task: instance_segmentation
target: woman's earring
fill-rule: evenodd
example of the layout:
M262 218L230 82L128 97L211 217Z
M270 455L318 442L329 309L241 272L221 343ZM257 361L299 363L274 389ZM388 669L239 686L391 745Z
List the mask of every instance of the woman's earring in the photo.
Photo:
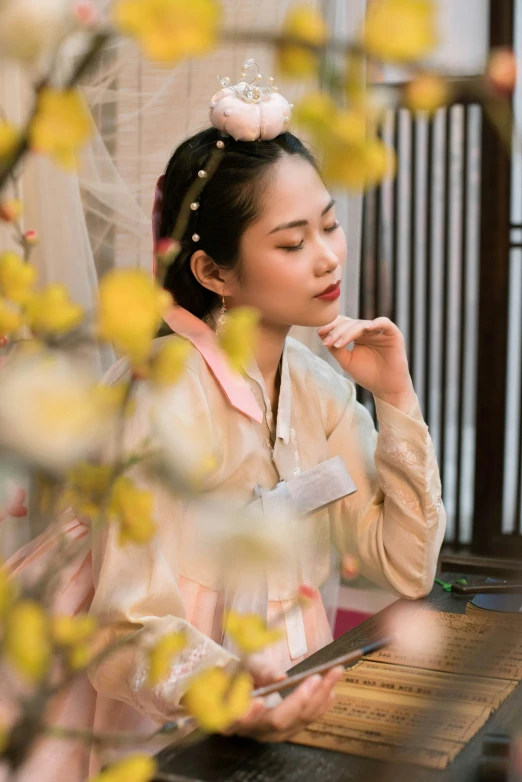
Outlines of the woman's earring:
M225 325L227 317L227 309L224 296L222 296L222 301L220 314L217 321L217 327L216 329L217 333L221 332Z

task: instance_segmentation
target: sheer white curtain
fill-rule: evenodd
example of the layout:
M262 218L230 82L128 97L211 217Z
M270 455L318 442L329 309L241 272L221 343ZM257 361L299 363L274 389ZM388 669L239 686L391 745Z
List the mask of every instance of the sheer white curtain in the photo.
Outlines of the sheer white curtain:
M142 59L133 43L121 40L107 49L96 71L87 80L83 89L96 123L96 133L83 152L81 168L77 174L66 174L45 158L36 155L26 162L20 184L25 207L24 226L38 231L41 241L33 256L41 284L58 281L67 286L74 300L90 311L94 304L99 276L111 267L131 266L151 270L151 249L150 216L155 180L163 170L173 149L182 139L208 125L208 101L218 85L217 74L238 78L244 60L252 56L266 75L273 72L273 53L268 46L237 44L221 46L204 58L185 62L172 69L160 68ZM227 29L278 30L292 1L286 0L223 0L224 19ZM338 194L339 214L348 236L349 256L344 293L343 310L355 313L360 235L360 198ZM22 123L30 108L30 90L23 74L17 67L1 64L0 69L0 106L11 121ZM327 0L322 9L336 35L349 34L359 22L363 0ZM6 557L31 535L28 518L6 519L0 526L0 556ZM94 352L92 357L94 370L100 374L114 359L110 350ZM297 101L304 88L280 81L280 89L290 100ZM296 335L314 350L321 349L312 330L298 329ZM0 476L0 510L5 498L11 468L3 467ZM14 246L8 228L0 224L0 250ZM110 4L109 0L94 0L102 15ZM13 480L27 489L27 478L16 473ZM76 52L71 46L65 56L64 68Z
M81 180L89 171L88 165L84 165L81 175L65 173L43 156L31 156L26 160L18 186L18 192L24 203L23 227L35 229L40 237L40 245L35 248L31 259L38 271L38 285L56 282L66 285L73 299L90 312L93 308L97 287L97 274L82 201ZM35 533L34 524L35 516L31 512L31 477L26 469L2 459L0 465L0 559L5 559ZM5 116L12 122L23 124L31 108L31 94L27 74L16 65L2 63L0 70L0 106ZM114 359L111 349L91 349L89 356L94 373L99 376ZM0 251L17 248L9 225L0 223ZM17 509L13 512L13 500L16 496L19 500Z

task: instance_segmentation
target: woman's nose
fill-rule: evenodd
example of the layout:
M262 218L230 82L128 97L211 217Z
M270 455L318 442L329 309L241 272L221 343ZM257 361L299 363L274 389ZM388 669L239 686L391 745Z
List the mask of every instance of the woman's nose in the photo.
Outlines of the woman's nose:
M335 253L329 248L324 248L322 253L316 264L316 275L321 276L326 273L330 273L336 270L339 265L339 259Z

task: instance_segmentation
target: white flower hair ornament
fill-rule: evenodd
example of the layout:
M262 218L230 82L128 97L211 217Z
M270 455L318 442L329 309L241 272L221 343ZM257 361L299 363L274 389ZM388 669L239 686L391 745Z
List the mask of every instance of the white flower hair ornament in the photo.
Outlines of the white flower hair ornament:
M272 77L268 78L268 85L263 85L263 76L254 60L248 60L244 64L239 83L231 86L229 77L218 77L222 87L210 100L209 117L212 125L237 141L271 140L289 129L293 105L280 95ZM248 81L249 76L253 77Z

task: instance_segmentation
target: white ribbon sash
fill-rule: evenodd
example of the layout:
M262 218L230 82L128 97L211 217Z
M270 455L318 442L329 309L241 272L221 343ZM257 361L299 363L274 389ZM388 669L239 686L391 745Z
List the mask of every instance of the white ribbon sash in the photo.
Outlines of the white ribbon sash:
M274 514L297 517L308 515L356 491L357 489L341 457L337 456L306 470L288 481L281 480L274 488L269 490L257 486L254 493L257 497L248 507L249 511L259 515L261 520ZM231 610L240 613L256 613L266 620L268 605L268 586L266 577L260 579L255 590L249 590L248 594L237 588L225 595L225 611ZM290 655L292 659L296 659L308 653L303 615L300 606L286 600L281 602L285 615L285 623ZM225 633L222 643L225 648L235 651L233 643ZM293 605L292 610L287 610Z

